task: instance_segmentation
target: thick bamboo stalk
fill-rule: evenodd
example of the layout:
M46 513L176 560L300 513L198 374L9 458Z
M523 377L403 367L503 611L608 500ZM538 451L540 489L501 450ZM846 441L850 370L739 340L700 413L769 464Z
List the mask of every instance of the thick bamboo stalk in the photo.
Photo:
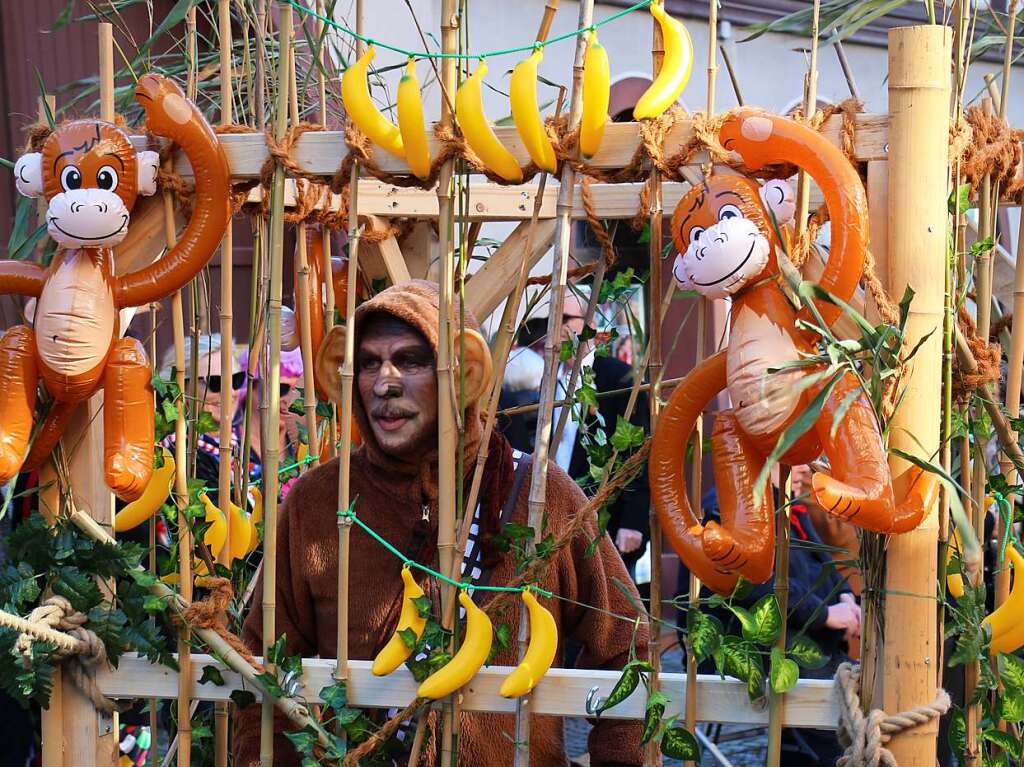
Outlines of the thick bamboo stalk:
M916 293L906 325L906 343L912 346L929 333L908 369L904 399L890 422L890 445L927 459L938 453L941 369L941 336L933 331L942 324L944 279L941 267L946 252L947 220L947 166L950 92L949 87L950 29L939 26L918 26L889 30L889 106L890 118L889 197L889 264L887 288L890 295L901 295L909 284ZM936 693L935 661L938 655L935 606L932 599L937 573L937 517L931 513L915 531L889 539L887 551L884 672L875 676L883 687L882 706L886 711L903 711L932 701ZM935 763L937 719L894 736L887 746L901 767L931 766ZM909 463L895 457L890 460L897 498L905 497L912 474Z
M562 319L567 278L572 221L571 216L575 172L568 162L561 169L559 194L556 206L556 224L554 254L547 333L544 348L544 375L542 383L528 502L528 525L534 529L536 541L543 535L540 525L544 511L548 462L550 450L553 403L556 394ZM576 38L572 85L570 91L568 125L571 130L578 124L582 109L582 78L587 36L581 35ZM530 717L529 700L520 698L517 707L515 738L516 746L515 767L523 767L529 764ZM594 0L582 0L579 4L579 29L591 25ZM520 656L525 646L520 642ZM520 623L525 618L520 613Z
M219 315L221 342L221 381L228 382L233 371L233 248L232 229L230 221L222 239L220 266L220 296ZM231 502L232 426L235 402L233 389L222 387L218 477L218 499L227 523L227 541L231 540L232 515L228 512ZM221 91L221 124L227 126L233 122L232 43L230 0L218 0L218 21L220 48ZM215 706L215 767L228 767L228 705L222 703ZM223 545L219 557L220 564L231 568L231 545Z
M279 433L281 313L283 266L284 210L284 168L278 163L274 170L271 194L270 221L270 276L269 303L267 324L270 342L267 382L263 400L267 403L267 420L263 445L264 511L265 526L264 535L262 636L264 658L275 639L276 627L277 530L280 452ZM292 54L292 7L286 4L280 7L278 88L275 134L278 141L283 140L288 128L288 97L290 86L290 61ZM265 699L262 706L260 767L270 767L273 761L273 700Z

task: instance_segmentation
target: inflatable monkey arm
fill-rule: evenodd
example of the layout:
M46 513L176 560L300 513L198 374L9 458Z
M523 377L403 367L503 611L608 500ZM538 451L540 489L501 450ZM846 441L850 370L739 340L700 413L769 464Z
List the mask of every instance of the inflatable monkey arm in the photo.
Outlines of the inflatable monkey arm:
M0 294L13 294L38 298L45 282L46 269L38 264L33 262L18 260L5 260L0 262Z
M740 154L749 168L757 170L769 164L790 162L808 172L822 190L832 224L830 254L819 282L822 287L844 302L850 300L862 275L868 242L868 220L866 195L860 177L840 150L816 131L800 123L781 117L768 115L752 110L742 110L725 122L720 133L723 146ZM816 301L817 308L828 326L832 325L843 311L834 305ZM805 309L800 318L810 319Z
M119 308L141 305L158 300L176 291L188 283L208 261L219 244L230 221L230 173L226 157L216 135L205 121L196 107L186 100L179 86L169 79L150 73L141 77L136 88L136 99L143 107L147 116L147 126L154 134L170 139L182 148L189 159L195 178L195 195L191 219L179 240L160 260L143 269L126 275L117 281L116 301Z

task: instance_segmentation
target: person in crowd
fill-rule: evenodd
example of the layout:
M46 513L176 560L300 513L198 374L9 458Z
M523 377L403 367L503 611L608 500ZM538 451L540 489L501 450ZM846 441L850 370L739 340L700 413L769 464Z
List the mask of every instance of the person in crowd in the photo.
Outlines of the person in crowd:
M803 678L831 679L840 664L850 660L849 650L861 641L861 609L847 582L836 569L830 550L823 542L815 529L804 498L796 496L790 505L790 529L791 545L789 553L787 636L805 635L819 646L827 660L819 669L800 669ZM842 752L835 731L785 728L783 732L782 763L790 767L832 767ZM761 598L774 591L774 577L765 583L753 585L742 599L734 600L734 604L749 609ZM723 607L704 607L704 611L714 614L723 624L727 634L740 635L741 628L735 616ZM719 519L717 493L712 487L703 496L702 505L707 518ZM683 562L680 567L677 599L679 604L688 604L689 572ZM702 673L715 673L714 662L710 658L699 668ZM685 616L681 610L680 625L685 625ZM704 588L702 596L711 596Z
M505 371L499 401L499 411L528 406L538 405L544 369L544 361L542 356L528 346L516 346L511 350ZM527 453L534 452L538 409L533 409L525 412L502 415L497 421L497 425L514 449Z
M364 441L351 455L350 492L359 519L415 561L437 568L438 506L437 339L439 314L437 284L418 280L386 289L360 306L355 316L356 356L354 410ZM334 658L337 636L337 512L339 459L333 459L303 474L286 498L279 517L275 637L286 637L286 654ZM573 639L583 646L577 665L588 668L620 668L635 650L643 658L647 641L646 624L617 618L635 614L630 599L612 582L629 578L609 538L599 535L595 516L587 516L580 534L555 554L537 586L573 601L545 600L563 641ZM526 524L529 489L528 458L517 464L508 441L496 430L491 437L478 508L474 512L478 534L470 539L468 559L475 564L463 572L475 583L508 584L517 576L517 556L498 538L506 523ZM401 564L358 526L352 527L349 567L349 654L354 659L372 659L394 633L402 604ZM466 313L465 354L460 368L466 382L466 408L463 421L464 481L468 487L482 435L480 399L489 382L490 356L475 319ZM462 711L458 754L461 765L506 765L514 762L514 716ZM642 764L639 722L599 719L589 737L590 765L606 767ZM548 470L545 509L548 528L557 534L582 512L587 498L557 464ZM533 715L530 725L530 764L539 767L563 767L567 762L561 718ZM237 712L233 753L237 767L254 767L259 763L260 708L254 705ZM344 333L329 334L318 358L318 374L328 390L339 389ZM289 725L281 716L277 719L273 763L282 767L298 765L301 760L282 731ZM257 606L244 621L243 641L257 653L262 645L262 616ZM414 570L438 615L440 584ZM437 760L437 726L430 726L423 756L430 764ZM493 657L496 664L515 665L517 652L514 644ZM510 621L511 637L518 634L518 609L501 616ZM493 592L475 591L473 599L485 607ZM395 764L406 764L401 754L388 753ZM584 553L595 538L597 548L590 557Z
M634 363L634 340L632 334L629 333L627 328L625 333L620 333L614 344L614 355L616 359L632 367Z
M557 463L589 491L596 490L591 474L587 447L597 439L597 430L602 429L609 441L615 431L619 418L625 416L634 377L632 367L610 355L598 354L590 341L580 341L585 325L588 296L578 288L567 289L564 300L562 324L562 340L573 342L576 355L583 355L583 367L592 369L597 396L597 408L576 405L567 420L560 442L550 449ZM649 516L650 496L646 471L642 471L607 509L609 515L607 529L632 575L649 537ZM646 392L640 392L628 422L650 433L649 405ZM558 398L564 398L575 356L562 361L559 371ZM561 408L555 408L554 423L558 424Z
M809 465L798 465L791 468L791 478L792 496L801 497L815 528L823 542L832 548L831 554L838 572L846 581L854 595L859 598L861 591L861 579L859 561L859 540L856 528L847 521L833 514L829 513L815 502L812 495L811 479L813 472Z

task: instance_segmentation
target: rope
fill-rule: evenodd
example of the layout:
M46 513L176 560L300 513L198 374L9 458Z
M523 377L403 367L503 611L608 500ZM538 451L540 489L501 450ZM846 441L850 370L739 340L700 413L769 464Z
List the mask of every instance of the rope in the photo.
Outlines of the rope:
M56 648L53 656L56 661L65 660L63 667L73 681L91 700L97 708L107 713L118 710L117 704L102 693L95 681L95 670L109 665L105 646L96 633L84 627L87 620L87 615L74 609L67 598L57 595L50 595L24 619L0 610L0 626L21 632L15 641L14 650L21 655L23 665L26 669L31 667L34 642L41 641L53 644Z
M960 306L957 318L958 325L972 353L978 370L971 372L958 365L958 373L953 379L953 402L962 403L967 401L975 390L998 382L1001 377L1001 348L999 344L980 337L974 320L964 307Z
M988 175L1001 186L1004 195L1010 199L1019 199L1024 193L1024 173L1020 167L1024 153L1021 142L1024 137L1024 131L1012 129L1006 121L993 114L989 114L981 105L968 108L962 125L956 126L956 132L951 137L950 161L960 160L963 178L977 191L980 187L982 178Z
M858 691L860 682L860 666L849 663L842 663L837 670L835 680L839 692L840 714L837 734L841 745L845 747L844 754L836 761L837 767L896 767L896 761L892 753L884 746L894 735L912 729L942 716L949 710L951 703L948 693L943 689L939 689L934 700L929 704L918 706L908 711L890 715L879 709L872 709L866 717L861 710L861 703Z
M209 591L208 595L202 600L192 602L188 607L183 610L178 620L182 621L194 628L209 629L214 631L222 638L258 672L263 673L264 669L241 639L228 629L228 611L234 595L230 579L221 577L207 577L204 582Z

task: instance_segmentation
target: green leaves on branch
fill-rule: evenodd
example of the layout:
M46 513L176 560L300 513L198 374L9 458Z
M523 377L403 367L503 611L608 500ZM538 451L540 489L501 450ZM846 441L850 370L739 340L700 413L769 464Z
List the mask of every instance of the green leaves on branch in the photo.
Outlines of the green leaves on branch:
M796 662L787 658L781 649L775 647L771 649L770 662L770 681L773 692L779 694L787 692L796 686L799 676L799 669Z

